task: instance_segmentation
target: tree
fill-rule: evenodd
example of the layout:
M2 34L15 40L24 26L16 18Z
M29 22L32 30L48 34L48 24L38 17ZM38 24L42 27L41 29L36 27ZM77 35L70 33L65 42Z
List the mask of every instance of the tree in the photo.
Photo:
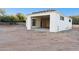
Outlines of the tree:
M79 16L74 16L70 17L72 18L72 23L75 24L79 24Z
M16 16L18 17L20 22L24 22L26 18L24 14L20 13L19 12Z
M15 15L10 16L11 18L14 22L18 22L19 20L19 18Z
M6 12L5 9L1 8L0 9L0 15L3 16L4 16Z
M18 24L18 22L25 22L26 17L25 16L24 14L19 13L16 15L11 15L7 16L7 15L0 16L0 20L1 24L2 22L6 24ZM0 11L3 15L5 13L0 10Z
M1 22L9 24L13 25L11 24L17 24L18 20L19 20L17 16L12 16L14 15L10 16L2 16L1 18Z

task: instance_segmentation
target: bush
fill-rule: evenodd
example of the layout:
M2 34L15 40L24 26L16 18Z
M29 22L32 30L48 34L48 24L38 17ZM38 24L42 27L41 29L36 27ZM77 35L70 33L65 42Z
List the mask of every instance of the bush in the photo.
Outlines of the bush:
M25 22L26 18L24 14L20 13L19 12L16 16L19 18L19 22Z
M11 25L13 24L17 24L18 18L19 17L11 16L2 16L0 19L0 21Z
M0 16L0 22L2 22L8 24L18 24L18 22L25 22L26 17L22 14L20 13L16 14L18 15L6 16Z
M79 24L79 17L71 17L72 19L72 23L75 24Z

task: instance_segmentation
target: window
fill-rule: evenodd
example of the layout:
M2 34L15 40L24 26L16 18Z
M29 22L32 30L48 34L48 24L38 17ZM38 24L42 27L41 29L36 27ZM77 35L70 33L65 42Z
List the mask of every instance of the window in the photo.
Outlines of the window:
M70 22L71 22L70 18L69 21Z
M62 16L60 16L60 20L64 20L64 17Z
M36 24L36 20L34 19L32 19L32 26L35 26Z

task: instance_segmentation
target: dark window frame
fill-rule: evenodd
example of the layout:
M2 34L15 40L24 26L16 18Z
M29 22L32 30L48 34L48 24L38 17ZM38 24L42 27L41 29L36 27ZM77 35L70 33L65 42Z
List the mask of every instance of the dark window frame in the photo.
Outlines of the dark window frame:
M64 17L62 16L60 16L60 20L63 20L64 22Z
M36 26L36 19L32 19L32 26Z

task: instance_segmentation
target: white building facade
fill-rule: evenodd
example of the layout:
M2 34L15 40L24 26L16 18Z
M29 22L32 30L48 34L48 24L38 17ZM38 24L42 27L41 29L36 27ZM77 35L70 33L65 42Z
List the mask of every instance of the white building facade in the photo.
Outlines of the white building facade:
M59 32L60 31L72 29L72 19L63 15L63 14L56 12L58 11L53 10L49 10L47 11L43 11L37 12L27 15L26 26L28 31L29 30L36 29L40 29L41 31L41 28L48 29L50 33L51 32Z

